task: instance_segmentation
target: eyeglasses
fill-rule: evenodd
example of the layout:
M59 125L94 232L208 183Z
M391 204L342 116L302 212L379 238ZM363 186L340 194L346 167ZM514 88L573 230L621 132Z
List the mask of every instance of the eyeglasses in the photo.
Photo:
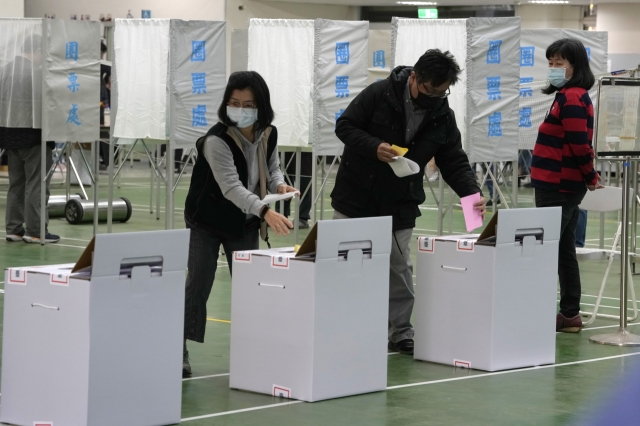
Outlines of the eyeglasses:
M422 93L426 96L435 98L439 98L443 99L449 96L450 95L450 91L449 87L446 91L439 92L435 92L429 91L425 85L426 84L422 84L422 86L425 91L426 92L420 92Z
M237 101L229 101L228 106L239 108L256 109L257 107L256 103L251 102L247 102L243 104Z

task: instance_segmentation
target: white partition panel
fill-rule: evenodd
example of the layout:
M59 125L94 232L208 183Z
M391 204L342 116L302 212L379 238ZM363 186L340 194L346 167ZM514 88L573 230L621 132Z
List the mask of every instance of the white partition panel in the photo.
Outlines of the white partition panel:
M46 19L43 24L43 58L42 141L60 141L87 142L99 140L100 136L99 120L100 82L100 53L98 49L100 41L100 24L95 21L70 21L54 19Z
M335 131L336 121L349 104L366 86L367 73L368 39L369 33L367 21L337 21L318 19L315 22L313 113L313 151L318 155L341 155L345 145L337 138Z
M465 124L467 112L467 72L465 66L467 54L467 32L466 19L445 20L413 19L399 19L394 17L392 21L392 40L391 53L392 61L391 68L401 65L412 66L416 63L420 56L428 50L437 48L443 51L447 50L452 53L463 70L458 83L451 87L451 94L448 99L450 106L455 113L458 126L462 135L462 143L466 150L466 128Z
M42 67L41 60L37 54L42 44L42 19L0 18L0 127L41 128L41 104L42 94L41 86L42 76L41 72Z
M167 118L169 33L170 21L157 19L116 19L114 38L115 71L112 75L112 82L115 86L112 96L112 122L113 136L117 138L146 138L163 140L167 138ZM113 106L113 97L117 100Z
M466 60L467 76L467 151L471 162L513 161L517 159L518 141L519 71L520 35L520 17L512 18L468 18L467 23L467 56Z
M248 69L260 73L270 89L271 103L275 112L274 124L278 129L278 144L282 146L307 146L310 141L311 95L313 80L314 20L250 19L249 31Z
M369 51L367 85L386 78L390 75L392 58L391 57L391 30L370 30L369 34L368 53Z
M217 114L226 86L226 22L170 20L170 128L169 132L172 147L193 147L198 139L202 136L218 121Z

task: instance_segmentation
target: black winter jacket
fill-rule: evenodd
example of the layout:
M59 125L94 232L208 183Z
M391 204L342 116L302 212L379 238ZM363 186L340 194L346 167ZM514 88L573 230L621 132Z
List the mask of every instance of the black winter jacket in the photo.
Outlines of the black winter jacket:
M426 115L415 136L409 143L405 143L405 130L407 122L403 102L403 95L412 67L399 66L392 71L389 78L372 84L363 90L350 104L337 121L336 134L345 146L332 195L332 205L334 209L350 217L393 216L393 231L415 227L415 218L421 215L418 205L425 201L422 172L402 178L396 176L389 165L377 159L377 148L383 142L409 148L405 157L416 162L422 171L434 156L443 178L460 197L481 192L462 146L460 133L457 127L453 111L449 107L446 98L440 108Z

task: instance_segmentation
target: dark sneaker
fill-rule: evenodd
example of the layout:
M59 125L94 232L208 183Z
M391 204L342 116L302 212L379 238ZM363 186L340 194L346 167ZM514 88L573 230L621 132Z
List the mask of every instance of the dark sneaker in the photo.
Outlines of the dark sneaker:
M309 225L308 220L302 219L300 219L299 222L299 229L308 229L309 227Z
M188 351L185 346L183 353L183 372L182 370L183 377L187 376L191 376L192 372L189 360L189 355Z
M22 241L23 238L25 234L25 230L23 228L22 230L15 234L7 234L6 236L6 240L10 242L15 242Z
M45 237L45 243L56 243L60 241L60 236L54 234L48 233L47 233ZM39 244L41 241L39 237L29 236L24 236L23 235L22 240L27 243L35 243Z
M493 206L493 201L494 200L490 199L486 202L486 206L489 207ZM501 203L501 199L499 198L497 198L496 203L496 205L500 205Z
M402 354L409 355L413 355L414 349L414 339L406 339L395 343L390 341L388 343L388 350L396 351Z
M583 324L580 315L577 315L571 318L566 317L560 313L558 313L556 319L556 332L577 333L581 331Z

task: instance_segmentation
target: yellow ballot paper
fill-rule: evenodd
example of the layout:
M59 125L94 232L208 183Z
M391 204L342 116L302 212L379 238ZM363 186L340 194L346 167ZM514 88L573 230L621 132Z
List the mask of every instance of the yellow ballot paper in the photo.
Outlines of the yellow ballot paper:
M395 145L391 145L391 148L397 153L399 157L403 157L408 151L408 148L406 148L400 147L394 144Z
M296 244L294 247L294 253L297 253L300 248L300 245Z

